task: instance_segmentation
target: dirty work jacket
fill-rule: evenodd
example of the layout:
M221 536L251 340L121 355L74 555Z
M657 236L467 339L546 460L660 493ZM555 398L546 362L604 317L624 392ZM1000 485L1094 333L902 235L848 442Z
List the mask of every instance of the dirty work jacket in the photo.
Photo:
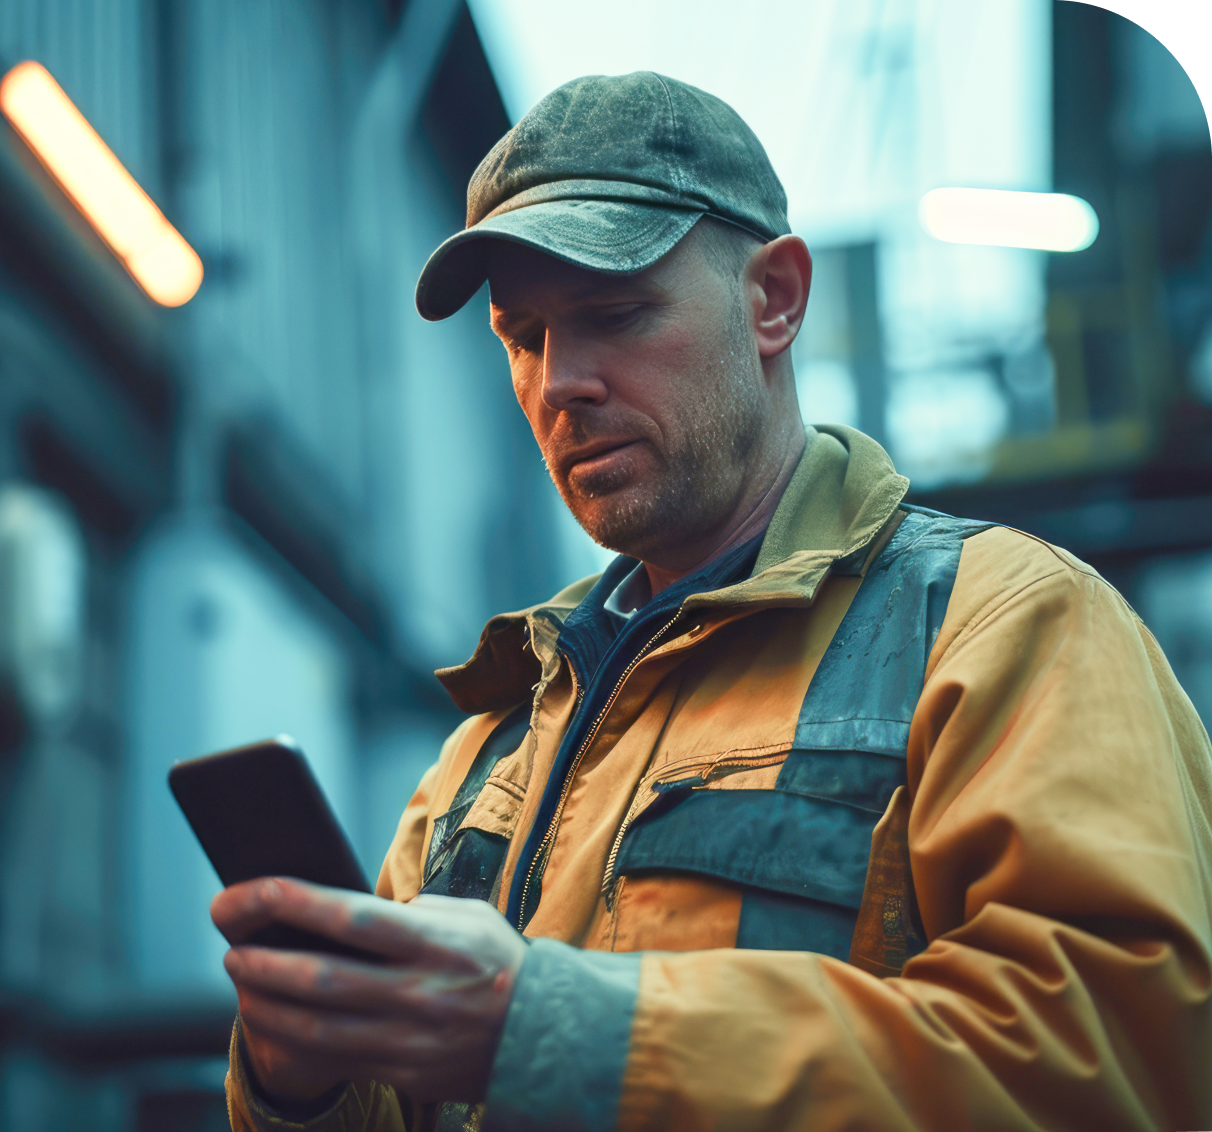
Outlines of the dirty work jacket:
M405 811L377 885L380 895L407 901L423 889L491 898L533 941L519 975L482 1115L444 1105L442 1124L500 1129L1073 1129L1212 1129L1212 761L1207 736L1152 637L1116 592L1074 557L1024 534L902 508L905 484L873 441L848 429L816 429L746 581L688 599L626 672L569 766L552 769L580 687L558 646L560 625L591 587L592 578L534 609L493 619L469 663L440 675L469 718L452 736ZM391 1088L356 1081L305 1128L398 1132L404 1121ZM256 1098L235 1042L228 1094L234 1129L289 1128Z

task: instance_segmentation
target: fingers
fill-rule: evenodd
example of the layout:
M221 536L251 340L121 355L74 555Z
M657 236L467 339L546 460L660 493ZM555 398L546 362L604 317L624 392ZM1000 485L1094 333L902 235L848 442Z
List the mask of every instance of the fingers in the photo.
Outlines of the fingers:
M441 1055L442 1047L431 1031L424 1027L409 1027L383 1017L316 1009L244 987L238 995L242 1024L262 1042L291 1053L295 1059L307 1062L321 1061L333 1076L344 1077L364 1076L368 1063L422 1065L430 1063Z
M525 950L520 936L488 905L475 901L422 897L406 905L365 894L315 885L289 878L261 878L229 887L215 897L211 906L212 919L230 943L243 944L257 929L277 921L317 933L400 963L414 963L474 974L491 967L517 967Z
M255 880L225 888L213 898L210 909L212 920L224 937L233 945L241 943L258 930L273 922L273 893L257 891L258 887L265 885L265 881Z
M257 947L237 947L225 954L224 965L235 986L323 1009L359 1013L433 1019L449 1015L457 1001L467 996L478 999L486 995L509 995L510 980L500 981L492 970L470 972L437 970L416 966L384 966L314 953L284 951Z
M228 888L212 904L212 918L228 938L238 942L269 922L286 923L386 957L387 964L364 963L338 956L238 945L228 952L224 963L236 987L258 1074L291 1090L309 1086L312 1080L375 1078L401 1087L416 1100L479 1100L483 1095L512 994L512 983L526 953L526 941L495 909L480 901L424 897L408 905L283 878L265 878Z
M212 919L229 942L237 945L246 941L259 929L276 922L308 930L394 959L405 960L415 956L423 941L391 917L392 902L368 895L320 886L289 878L266 877L230 886L214 898L211 907Z
M401 1019L313 1009L245 987L239 994L241 1020L258 1081L270 1091L280 1090L286 1095L318 1095L317 1082L373 1079L395 1086L420 1103L441 1100L482 1100L501 1027L496 1020L468 1018L442 1024L402 1024Z

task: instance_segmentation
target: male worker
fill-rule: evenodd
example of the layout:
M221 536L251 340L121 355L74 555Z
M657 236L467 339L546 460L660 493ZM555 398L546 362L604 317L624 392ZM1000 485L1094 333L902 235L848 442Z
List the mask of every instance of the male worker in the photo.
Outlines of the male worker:
M468 720L453 734L405 812L372 898L272 878L231 887L213 902L241 1005L228 1084L233 1127L398 1130L406 1125L506 1129L1187 1129L1212 1127L1212 764L1207 737L1151 636L1113 589L1073 557L1022 533L905 506L906 483L876 443L849 428L801 426L789 351L803 318L812 268L803 242L789 234L783 192L758 141L730 109L704 92L653 74L578 79L545 98L487 155L468 188L468 225L430 258L416 293L424 317L446 318L490 281L493 327L507 349L516 394L563 499L592 537L621 554L608 569L535 608L491 620L471 661L438 674ZM277 918L383 956L380 963L240 946L252 929Z

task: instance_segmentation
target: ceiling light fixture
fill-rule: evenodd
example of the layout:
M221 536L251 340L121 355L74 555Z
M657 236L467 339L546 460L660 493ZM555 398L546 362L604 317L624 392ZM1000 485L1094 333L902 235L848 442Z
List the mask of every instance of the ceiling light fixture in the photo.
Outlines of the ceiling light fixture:
M924 194L919 205L919 218L924 229L937 238L946 242L1036 249L1057 252L1076 252L1090 246L1098 235L1099 221L1094 209L1083 199L1066 194L950 187L936 189Z
M203 279L203 265L197 253L167 220L44 67L28 60L12 68L0 82L0 109L142 288L156 303L170 307L181 306L195 294Z

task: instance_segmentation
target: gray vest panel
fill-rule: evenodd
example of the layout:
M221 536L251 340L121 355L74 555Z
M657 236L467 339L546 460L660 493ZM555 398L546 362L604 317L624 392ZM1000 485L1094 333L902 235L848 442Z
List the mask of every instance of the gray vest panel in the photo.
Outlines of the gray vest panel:
M745 892L737 940L740 947L811 950L847 959L867 872L872 832L897 787L906 782L906 754L911 720L924 683L926 665L946 613L965 539L991 526L904 505L907 514L887 546L871 566L808 688L797 725L794 748L784 764L774 788L814 803L804 807L796 852L807 879L821 868L821 858L845 860L848 867L839 895L829 904L810 897L798 914L787 915L785 898L755 888ZM844 810L850 820L821 819Z

